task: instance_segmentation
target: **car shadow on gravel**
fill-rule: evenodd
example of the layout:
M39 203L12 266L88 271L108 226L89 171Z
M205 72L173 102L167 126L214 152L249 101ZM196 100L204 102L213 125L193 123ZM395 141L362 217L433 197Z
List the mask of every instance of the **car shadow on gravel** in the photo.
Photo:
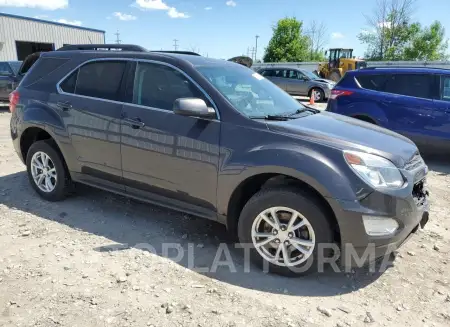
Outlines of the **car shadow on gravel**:
M66 225L75 229L100 236L111 241L103 246L91 249L95 251L126 251L131 248L137 248L146 251L156 250L156 254L170 259L187 268L214 279L234 285L263 292L305 296L330 296L348 293L364 287L374 282L382 273L371 273L361 268L350 273L338 272L328 269L322 273L299 278L288 278L266 273L252 265L244 265L243 251L236 249L235 245L228 235L224 226L215 222L200 218L191 217L177 212L131 200L121 196L83 186L78 187L76 195L58 203L51 203L41 200L30 187L25 171L0 177L0 204L18 210L31 213L39 217ZM234 266L218 265L218 260L225 260L224 244L226 244ZM169 247L178 247L182 249L169 251L164 255L163 244L170 244ZM177 256L180 252L185 253L179 261ZM244 271L249 266L251 271ZM218 253L222 255L216 258Z

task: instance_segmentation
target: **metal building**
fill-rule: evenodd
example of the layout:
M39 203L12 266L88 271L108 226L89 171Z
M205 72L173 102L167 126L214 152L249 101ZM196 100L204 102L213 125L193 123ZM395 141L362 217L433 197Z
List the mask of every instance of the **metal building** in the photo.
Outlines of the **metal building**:
M105 31L71 25L31 18L2 13L0 13L0 61L10 61L23 60L30 54L40 51L50 51L55 50L67 44L105 44Z

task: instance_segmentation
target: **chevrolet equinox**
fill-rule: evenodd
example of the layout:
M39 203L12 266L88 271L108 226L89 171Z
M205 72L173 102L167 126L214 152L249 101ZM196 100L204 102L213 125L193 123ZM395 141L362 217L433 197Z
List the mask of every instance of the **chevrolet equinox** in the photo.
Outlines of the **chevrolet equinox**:
M428 169L413 142L398 134L356 119L305 107L263 76L239 64L206 58L191 53L153 52L131 45L110 46L80 45L40 54L15 91L10 95L11 135L16 152L25 165L32 188L46 201L59 201L68 196L77 182L223 223L242 243L251 245L250 256L256 264L268 266L270 271L284 275L308 273L317 269L322 244L336 244L343 256L350 244L354 253L361 254L372 245L378 258L399 246L428 219L428 196L425 180Z

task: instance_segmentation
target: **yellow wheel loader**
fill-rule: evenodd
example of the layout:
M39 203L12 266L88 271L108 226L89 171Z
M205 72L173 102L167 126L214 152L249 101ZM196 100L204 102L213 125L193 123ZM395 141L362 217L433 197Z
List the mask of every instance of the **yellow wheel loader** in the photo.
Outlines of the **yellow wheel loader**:
M319 63L317 74L323 78L332 80L336 82L344 75L346 71L358 69L367 67L367 63L363 60L359 59L355 59L353 56L353 49L335 48L325 52L325 56L329 55L328 63Z

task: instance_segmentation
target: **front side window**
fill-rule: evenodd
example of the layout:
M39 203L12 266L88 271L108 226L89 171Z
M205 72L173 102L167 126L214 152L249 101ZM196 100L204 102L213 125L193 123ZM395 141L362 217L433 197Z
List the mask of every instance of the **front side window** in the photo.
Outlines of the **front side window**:
M209 105L203 94L185 75L171 67L164 65L149 63L138 63L135 76L133 94L133 103L140 105L167 110L172 110L175 100L181 98L202 98Z
M450 76L442 76L441 79L441 99L445 101L450 101Z
M80 95L109 100L118 100L119 98L120 88L126 65L126 61L100 61L89 63L83 66L75 73L69 76L61 85L63 91ZM75 89L73 87L76 78Z
M250 117L255 116L277 115L295 112L303 106L280 88L259 74L245 67L238 65L224 65L196 66L197 70L210 81L210 82L238 111L245 115Z
M425 74L391 74L393 75L388 75L386 85L385 83L384 91L390 93L415 97L421 98L432 99L432 91L433 79L431 75Z

